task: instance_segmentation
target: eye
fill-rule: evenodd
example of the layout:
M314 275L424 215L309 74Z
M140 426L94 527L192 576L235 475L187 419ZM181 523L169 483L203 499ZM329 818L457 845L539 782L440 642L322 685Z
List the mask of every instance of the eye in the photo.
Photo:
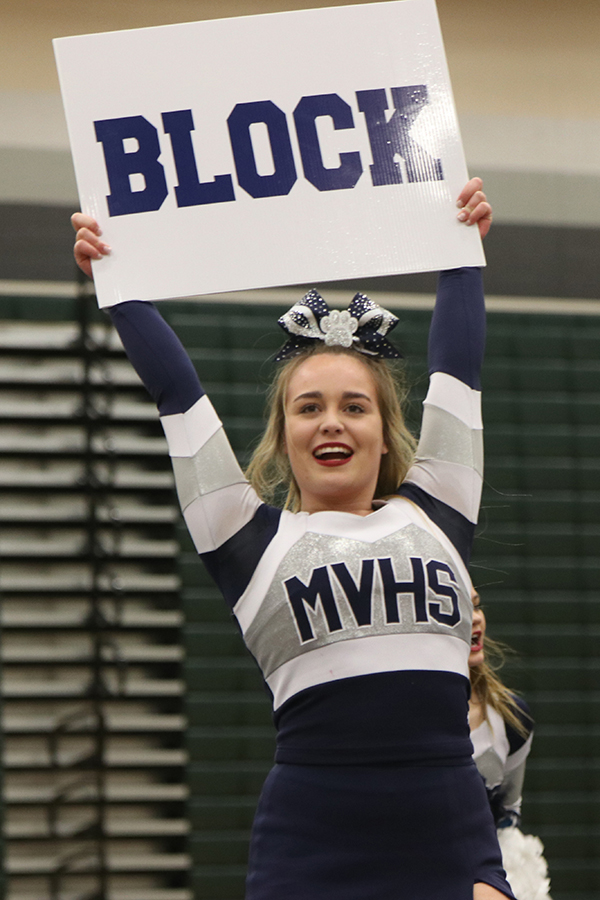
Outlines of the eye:
M357 403L351 403L346 407L346 411L353 414L362 413L366 411L363 406Z
M300 414L309 414L318 411L318 405L313 402L309 403L306 403L301 406L299 410Z

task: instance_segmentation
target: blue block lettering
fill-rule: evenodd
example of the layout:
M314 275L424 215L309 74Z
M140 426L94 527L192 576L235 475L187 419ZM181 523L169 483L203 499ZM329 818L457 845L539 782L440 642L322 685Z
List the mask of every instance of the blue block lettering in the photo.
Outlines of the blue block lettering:
M100 120L94 122L97 141L102 143L107 174L111 192L107 197L109 213L110 217L158 210L167 196L168 190L163 166L158 161L161 151L157 130L144 116L133 116L112 119ZM142 174L146 186L141 190L132 190L130 178L134 174ZM126 153L123 141L129 138L136 138L139 149Z
M341 630L342 625L329 578L327 567L323 566L314 570L309 584L305 585L300 579L295 576L286 580L284 583L303 643L314 638L314 633L307 613L306 606L316 612L319 602L324 612L328 628L330 632Z
M374 566L374 559L362 560L360 580L361 585L357 586L345 563L335 563L332 567L343 589L356 621L359 626L366 626L372 624L372 597Z
M415 620L418 624L428 622L425 600L426 596L425 575L423 562L419 557L410 558L413 575L413 581L397 582L394 571L392 560L388 558L380 558L378 561L383 582L386 617L387 623L399 623L400 617L398 599L399 594L411 594L414 602Z
M340 165L333 168L326 168L323 163L316 125L316 118L326 116L332 118L334 130L354 128L352 109L337 93L302 97L294 112L294 116L305 178L320 191L348 189L354 188L363 171L359 152L346 152L339 155Z
M227 120L238 180L241 187L254 198L281 196L289 194L297 178L290 136L285 113L271 101L257 101L236 105ZM250 126L255 123L266 123L274 164L274 172L269 175L259 175L257 168L250 130Z
M191 137L191 133L195 128L191 109L162 113L164 132L170 135L175 165L179 184L174 188L178 207L187 207L206 204L234 201L235 197L231 175L217 175L212 182L203 183L199 182L197 167Z
M431 600L428 605L431 617L441 623L453 627L460 621L460 614L457 591L455 590L456 584L456 578L450 567L442 562L434 560L427 563L428 585L436 595L449 598L452 612L442 612L442 603ZM440 581L438 575L441 572L446 573L453 584Z
M395 110L387 122L385 112L388 108L385 88L356 92L359 109L365 116L374 164L370 166L373 186L397 184L403 181L402 170L395 157L399 156L404 160L408 182L443 181L441 161L433 157L410 136L410 129L422 109L429 102L427 85L414 85L391 89Z

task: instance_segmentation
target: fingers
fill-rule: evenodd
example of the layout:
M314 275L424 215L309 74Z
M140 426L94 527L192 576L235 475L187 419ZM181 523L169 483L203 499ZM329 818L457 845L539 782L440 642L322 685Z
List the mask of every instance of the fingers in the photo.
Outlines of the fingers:
M492 209L485 196L482 192L477 192L471 199L469 203L458 215L458 220L470 226L477 224L482 238L486 236L491 226L492 220Z
M481 237L485 237L489 231L492 221L492 209L482 188L483 184L480 178L475 177L468 182L458 197L457 206L462 210L458 215L458 220L470 226L477 224Z
M471 215L470 218L471 221L467 220L467 224L477 224L481 238L485 237L489 231L492 223L493 218L492 209L489 203L485 202L480 202Z
M482 192L483 183L480 177L475 177L470 179L462 190L457 201L457 206L462 209L464 207L468 205L471 198L476 192Z
M85 240L81 239L76 241L74 248L74 254L75 260L78 266L88 277L92 278L92 270L91 263L92 259L97 260L102 258L101 251Z
M71 222L75 232L84 227L92 231L99 236L102 234L100 227L94 218L80 212L76 212L71 217Z
M72 226L76 231L76 241L74 247L74 254L77 265L88 277L92 278L92 271L91 260L100 260L103 256L110 255L111 247L100 239L102 232L99 225L93 218L82 213L75 213L71 218Z
M76 243L82 242L94 250L93 258L99 258L103 255L107 255L110 251L109 245L102 241L95 232L86 227L81 227L76 234Z

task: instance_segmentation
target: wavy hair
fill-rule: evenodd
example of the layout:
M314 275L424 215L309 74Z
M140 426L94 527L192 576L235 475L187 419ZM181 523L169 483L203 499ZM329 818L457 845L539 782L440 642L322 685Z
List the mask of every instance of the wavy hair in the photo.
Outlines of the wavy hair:
M367 356L351 348L331 347L319 343L294 357L282 365L276 373L267 396L266 413L267 424L246 471L247 478L263 501L271 503L285 495L284 507L296 512L300 510L300 490L291 468L284 448L285 404L290 381L297 369L312 355L325 353L350 356L361 361L372 375L376 384L377 399L383 425L383 439L389 451L382 458L374 498L382 499L393 494L402 482L414 458L416 440L406 426L402 410L407 394L403 369L396 363Z
M528 736L529 731L521 718L526 715L516 701L515 693L505 686L497 673L505 663L507 654L514 652L511 648L486 636L484 642L485 659L481 664L471 667L470 672L471 692L477 695L485 710L488 705L497 711L506 723L524 738Z

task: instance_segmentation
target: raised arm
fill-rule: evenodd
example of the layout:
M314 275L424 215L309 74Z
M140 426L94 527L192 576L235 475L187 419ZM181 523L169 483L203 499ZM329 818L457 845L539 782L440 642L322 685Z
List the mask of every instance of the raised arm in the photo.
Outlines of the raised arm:
M429 362L430 384L425 401L421 433L415 461L399 491L419 505L443 530L468 562L480 502L483 473L483 450L480 387L480 375L485 343L485 310L481 270L477 268L462 268L442 272L439 278L437 296L429 335ZM482 235L488 232L491 221L491 209L481 189L481 179L472 179L464 189L459 200L462 220L478 226Z
M228 601L233 606L245 588L262 554L276 532L280 513L262 503L248 483L227 440L222 424L203 389L183 344L151 303L130 300L107 310L118 332L129 359L158 407L173 466L179 500L188 529L198 552ZM76 214L72 222L77 231L75 255L80 267L91 274L90 258L100 259L110 251L102 242L97 224L88 217Z
M204 394L196 372L181 342L152 304L140 301L131 301L111 307L107 310L118 333L130 361L158 407L161 416L186 413ZM101 240L102 233L98 223L92 218L81 213L75 213L71 220L76 233L74 249L75 260L84 273L92 277L91 262L110 254L110 247Z
M107 311L121 339L128 358L157 406L161 416L184 414L205 394L193 365L181 342L153 305L147 302L131 301L108 308Z

